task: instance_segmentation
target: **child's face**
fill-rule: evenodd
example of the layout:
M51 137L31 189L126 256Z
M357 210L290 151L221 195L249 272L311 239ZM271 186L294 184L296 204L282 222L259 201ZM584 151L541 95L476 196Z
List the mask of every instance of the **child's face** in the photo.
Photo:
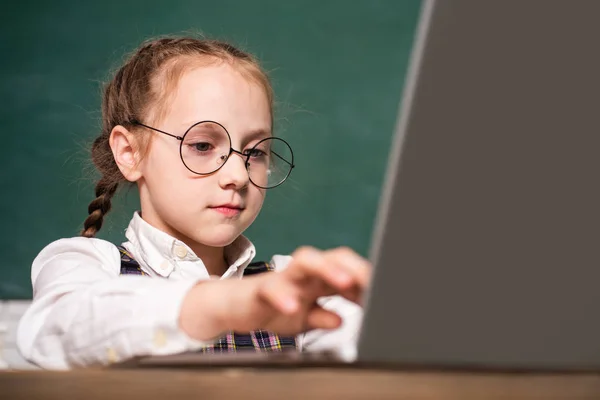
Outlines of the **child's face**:
M194 249L199 246L221 247L230 244L252 223L260 211L266 191L257 187L250 182L243 158L233 152L221 169L210 175L196 175L186 168L180 157L180 140L154 132L149 151L140 165L142 178L138 180L143 218L154 226L185 242ZM265 91L260 85L242 75L226 62L188 70L180 79L168 111L162 121L154 127L181 137L194 123L206 120L218 122L228 130L233 148L240 151L250 148L261 139L271 135L271 111ZM237 210L221 206L225 205L241 207ZM255 132L263 132L258 137Z

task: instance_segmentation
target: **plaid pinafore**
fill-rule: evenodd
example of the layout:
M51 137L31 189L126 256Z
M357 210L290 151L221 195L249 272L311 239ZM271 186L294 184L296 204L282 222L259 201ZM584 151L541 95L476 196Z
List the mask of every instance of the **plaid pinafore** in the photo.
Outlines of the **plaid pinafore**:
M217 341L214 345L203 347L198 351L205 353L216 353L233 352L247 350L274 352L297 350L296 341L294 337L281 337L269 331L260 330L258 331L253 331L248 334L241 334L230 332ZM137 262L131 256L123 246L117 246L121 256L121 274L148 275L142 270ZM271 264L264 262L253 262L244 271L244 276L247 276L272 271Z

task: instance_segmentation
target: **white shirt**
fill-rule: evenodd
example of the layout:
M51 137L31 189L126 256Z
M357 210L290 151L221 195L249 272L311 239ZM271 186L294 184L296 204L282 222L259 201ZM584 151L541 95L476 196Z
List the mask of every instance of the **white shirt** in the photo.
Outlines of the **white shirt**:
M178 326L179 312L185 295L199 280L211 279L203 263L186 244L149 225L136 211L126 232L127 241L123 244L144 271L154 278L134 275L120 275L121 257L116 245L101 239L78 237L57 240L43 249L33 262L31 274L33 289L33 302L21 319L17 334L17 345L24 358L41 367L49 369L68 369L80 366L105 365L142 355L163 355L195 350L211 342L199 342L186 335ZM340 328L328 331L314 330L297 336L297 343L302 351L332 351L348 361L355 356L355 346L362 315L361 308L337 295L318 300L323 307L337 312L344 322ZM241 279L245 268L255 257L255 247L247 238L241 236L224 249L230 267L219 279ZM278 272L287 266L291 256L274 256L271 261Z

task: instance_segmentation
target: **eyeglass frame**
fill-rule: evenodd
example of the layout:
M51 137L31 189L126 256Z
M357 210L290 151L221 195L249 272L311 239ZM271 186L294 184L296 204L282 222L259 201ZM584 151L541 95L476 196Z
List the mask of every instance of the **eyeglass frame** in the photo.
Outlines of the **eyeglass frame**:
M282 141L289 148L291 155L291 163L273 151L274 154L290 166L289 170L285 177L277 184L275 186L265 187L258 185L252 180L249 169L250 163L250 154L246 154L233 148L231 137L227 129L221 124L215 121L209 120L205 120L192 124L185 132L182 136L175 135L159 129L144 124L136 120L133 120L129 122L133 125L140 126L172 137L180 141L180 147L179 151L181 160L184 166L191 172L195 174L204 176L214 174L222 168L229 159L232 153L235 153L245 159L244 163L250 182L259 188L267 190L277 187L284 183L290 175L295 166L293 151L290 145L284 139L272 136L271 137L263 138L250 149L251 150L255 149L258 145L266 140L276 139ZM204 123L212 123L221 127L227 135L229 141L230 147L229 151L224 162L213 171L206 173L200 173L193 170L187 165L184 159L182 150L185 137L193 128Z

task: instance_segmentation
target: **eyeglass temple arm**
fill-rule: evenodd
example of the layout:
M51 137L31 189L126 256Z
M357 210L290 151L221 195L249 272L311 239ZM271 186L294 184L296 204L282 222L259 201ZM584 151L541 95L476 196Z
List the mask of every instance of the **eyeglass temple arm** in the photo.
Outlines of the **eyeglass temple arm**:
M284 158L282 157L274 151L272 150L270 151L286 163L292 168L296 167L295 166L295 165L289 162Z
M132 124L141 126L146 128L172 137L177 139L178 140L182 141L184 139L180 136L177 136L161 130L151 127L142 123L138 121L135 120L131 122Z

